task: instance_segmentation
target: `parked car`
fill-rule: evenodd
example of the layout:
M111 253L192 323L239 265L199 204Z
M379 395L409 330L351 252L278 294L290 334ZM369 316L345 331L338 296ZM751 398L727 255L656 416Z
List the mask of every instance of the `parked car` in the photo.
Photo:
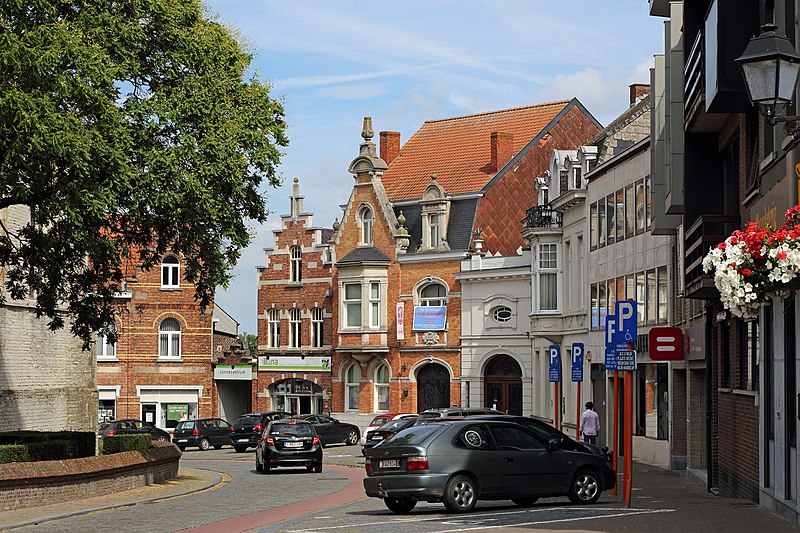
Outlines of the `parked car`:
M360 429L355 425L343 422L325 415L318 414L314 415L302 415L296 418L304 420L313 424L321 440L322 445L326 445L334 443L344 443L348 445L353 445L359 443L360 433Z
M323 452L320 438L315 429L314 425L306 421L293 419L289 420L283 420L271 421L263 432L256 447L256 471L262 473L270 473L273 468L280 466L305 466L308 471L321 473L323 466Z
M169 433L159 428L136 419L124 419L120 420L111 420L100 424L98 428L98 434L100 438L107 436L127 434L142 434L146 433L150 434L153 441L166 442L170 442L170 437Z
M474 417L485 420L502 420L514 422L527 427L539 435L540 438L546 440L556 439L560 448L567 450L589 453L593 453L610 459L610 453L605 445L602 450L593 444L577 441L550 425L542 421L529 417L510 415L481 415Z
M383 413L375 416L368 426L364 430L361 436L360 442L363 446L367 441L369 434L376 429L391 421L406 418L417 418L418 414L408 413Z
M233 429L230 434L231 443L237 453L243 453L250 447L255 447L264 429L270 421L290 418L291 414L287 412L261 412L244 414L238 417L233 425Z
M473 509L477 500L508 499L521 506L532 506L540 497L567 496L575 504L591 504L596 502L603 491L615 487L616 474L602 457L594 454L571 451L560 448L555 438L547 441L528 428L513 422L475 419L464 419L415 425L399 432L379 445L366 451L366 477L363 482L367 496L381 498L391 511L402 514L410 512L418 501L441 501L450 512L467 512Z
M226 421L218 418L206 418L202 419L179 421L175 429L173 436L173 441L182 452L187 447L192 446L196 446L203 450L208 450L212 445L215 449L219 449L226 445L231 445L230 435L234 427Z
M429 409L419 413L419 419L432 419L450 417L462 417L492 414L501 415L506 414L501 411L489 408L443 408Z
M412 426L418 421L417 417L412 418L398 419L389 422L371 431L362 448L362 453L371 448L379 444L389 437L404 429Z

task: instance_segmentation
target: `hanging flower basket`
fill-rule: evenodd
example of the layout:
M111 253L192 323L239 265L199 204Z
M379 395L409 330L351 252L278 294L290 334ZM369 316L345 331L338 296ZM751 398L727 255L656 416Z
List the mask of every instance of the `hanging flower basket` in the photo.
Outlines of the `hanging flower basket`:
M713 272L715 284L720 293L721 302L733 315L746 319L757 318L759 309L775 296L784 297L790 292L800 289L800 205L786 211L786 221L780 228L760 227L752 221L744 230L738 230L706 255L703 261L704 272Z

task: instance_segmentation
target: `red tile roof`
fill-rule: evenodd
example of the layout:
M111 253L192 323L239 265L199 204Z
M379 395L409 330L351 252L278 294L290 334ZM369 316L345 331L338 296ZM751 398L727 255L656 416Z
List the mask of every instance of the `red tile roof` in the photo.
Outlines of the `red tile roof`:
M560 101L550 103L452 118L426 121L422 126L402 147L398 155L383 176L382 181L390 200L418 198L429 184L431 174L436 173L438 182L448 194L472 192L478 191L491 180L495 173L491 167L491 152L490 137L492 132L507 132L513 135L514 156L529 142L570 102ZM508 161L502 161L500 168Z

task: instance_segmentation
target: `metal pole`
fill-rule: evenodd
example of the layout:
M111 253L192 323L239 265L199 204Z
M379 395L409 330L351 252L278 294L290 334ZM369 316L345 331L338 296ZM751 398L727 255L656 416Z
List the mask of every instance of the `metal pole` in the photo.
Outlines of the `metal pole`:
M627 508L631 508L632 474L632 412L633 372L625 372L624 383L624 477L624 500Z
M560 430L560 422L559 418L560 412L560 403L559 386L559 382L554 382L554 388L555 392L554 401L554 424L556 428Z
M613 417L613 448L612 467L616 475L618 465L618 418L619 418L618 413L619 383L619 372L615 370L614 372ZM612 493L615 497L618 493L616 483Z
M576 440L580 440L581 412L581 388L582 382L577 382L577 390L576 413Z

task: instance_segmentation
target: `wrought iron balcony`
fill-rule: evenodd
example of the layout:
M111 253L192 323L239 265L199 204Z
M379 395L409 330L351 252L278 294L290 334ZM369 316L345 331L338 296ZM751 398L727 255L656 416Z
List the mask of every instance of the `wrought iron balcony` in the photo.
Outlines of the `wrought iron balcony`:
M550 205L545 205L543 206L536 206L529 208L526 212L525 226L528 228L561 228L563 223L562 213L553 209Z
M702 215L686 231L684 240L685 252L685 293L687 297L699 299L708 299L718 297L718 292L714 285L712 275L703 273L702 262L708 251L728 237L734 231L740 228L740 219L738 215Z

